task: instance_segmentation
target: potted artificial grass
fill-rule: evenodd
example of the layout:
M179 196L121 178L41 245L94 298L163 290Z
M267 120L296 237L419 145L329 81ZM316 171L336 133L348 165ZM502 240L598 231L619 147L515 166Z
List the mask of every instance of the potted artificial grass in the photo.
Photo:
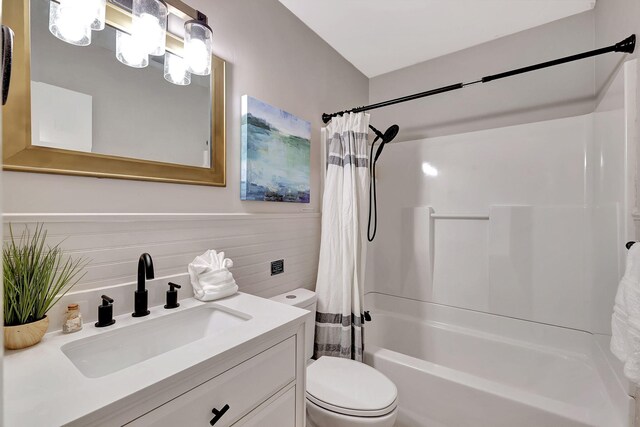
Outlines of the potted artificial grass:
M75 260L65 256L59 243L51 247L46 244L47 233L41 224L37 224L32 236L27 226L18 240L15 239L11 225L9 225L10 239L3 247L4 317L4 344L7 349L21 349L37 344L47 331L49 320L46 314L56 302L70 290L85 274L79 275L87 262L82 259Z

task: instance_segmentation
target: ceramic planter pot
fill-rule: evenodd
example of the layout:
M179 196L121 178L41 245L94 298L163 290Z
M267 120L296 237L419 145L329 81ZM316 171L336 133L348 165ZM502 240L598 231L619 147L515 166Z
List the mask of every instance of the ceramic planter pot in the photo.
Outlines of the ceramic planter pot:
M34 345L41 341L48 328L49 320L47 316L37 321L21 325L4 327L4 347L10 350L14 350L26 348Z

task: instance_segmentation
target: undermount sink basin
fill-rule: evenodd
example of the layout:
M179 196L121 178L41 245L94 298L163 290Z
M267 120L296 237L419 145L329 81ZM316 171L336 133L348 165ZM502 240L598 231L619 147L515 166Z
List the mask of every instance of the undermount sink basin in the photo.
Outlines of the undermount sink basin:
M94 336L81 339L66 344L61 347L62 351L81 373L90 378L98 378L118 371L201 339L218 335L250 319L249 315L209 305L203 305L172 314L126 326Z

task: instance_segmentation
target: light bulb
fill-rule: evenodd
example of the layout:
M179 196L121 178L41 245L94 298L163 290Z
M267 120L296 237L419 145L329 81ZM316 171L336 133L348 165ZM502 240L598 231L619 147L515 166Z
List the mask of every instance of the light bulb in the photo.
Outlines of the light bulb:
M88 10L87 12L89 21L91 22L91 29L98 31L105 29L106 7L106 0L87 0L86 3Z
M58 23L60 32L63 37L67 39L74 40L79 40L85 37L86 31L85 32L86 27L77 21L70 17L66 15L62 15Z
M212 30L208 25L200 21L192 20L185 23L184 56L188 69L191 73L204 76L210 74L211 70L212 42Z
M106 9L106 0L60 0L60 7L63 13L79 25L90 25L91 29L96 30L104 30Z
M142 14L139 18L133 21L132 34L145 52L149 54L158 48L158 42L162 32L158 19L151 15L147 14Z
M117 30L116 35L116 58L122 63L131 67L138 68L143 68L147 66L149 62L148 56L134 38L128 34Z
M147 54L157 56L164 55L166 43L166 30L168 11L167 5L162 0L134 0L133 4L132 35Z
M164 78L171 83L179 85L189 85L191 81L191 74L187 70L186 64L183 58L166 51L164 63Z
M59 4L54 1L50 1L49 29L51 33L59 39L68 43L79 46L85 46L91 44L91 24L87 16L85 8L79 6L77 0L64 0Z
M208 65L208 54L206 46L204 42L198 39L193 39L189 44L185 45L185 56L189 62L190 68L193 73L201 75L206 72Z

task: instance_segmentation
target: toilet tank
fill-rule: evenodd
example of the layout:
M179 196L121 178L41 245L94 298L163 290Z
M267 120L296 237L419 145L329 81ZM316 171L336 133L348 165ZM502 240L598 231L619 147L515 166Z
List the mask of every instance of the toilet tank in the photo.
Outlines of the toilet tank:
M303 288L299 288L292 291L281 294L271 298L272 300L286 304L295 306L310 311L309 315L305 321L305 351L307 360L313 356L315 325L315 318L317 299L315 292Z

